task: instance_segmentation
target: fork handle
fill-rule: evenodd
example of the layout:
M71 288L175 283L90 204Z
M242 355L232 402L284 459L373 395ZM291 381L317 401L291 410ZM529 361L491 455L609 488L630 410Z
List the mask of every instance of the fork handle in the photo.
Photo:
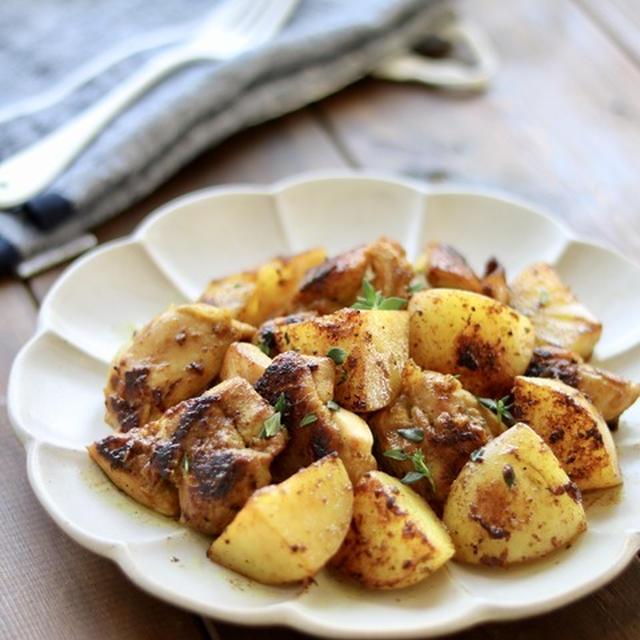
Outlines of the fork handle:
M162 79L180 67L205 58L187 47L177 47L150 61L144 67L87 109L65 124L30 146L24 149L0 164L0 210L17 207L37 195L50 185L96 136L119 114Z

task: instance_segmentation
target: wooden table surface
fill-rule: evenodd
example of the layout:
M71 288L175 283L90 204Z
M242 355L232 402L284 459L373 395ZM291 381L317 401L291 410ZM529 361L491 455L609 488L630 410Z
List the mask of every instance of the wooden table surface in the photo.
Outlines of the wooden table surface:
M130 232L145 215L175 196L210 185L243 182L267 183L306 170L343 167L377 168L433 181L501 187L547 208L580 236L603 243L638 261L640 248L640 3L635 0L520 0L477 0L460 5L463 12L486 30L498 50L502 67L488 93L460 95L430 90L423 86L364 80L323 101L240 134L204 154L150 196L96 231L101 242ZM187 639L218 637L223 639L302 638L302 634L282 628L243 628L201 619L140 592L110 562L87 551L66 537L45 514L28 485L23 448L12 434L6 413L6 385L12 358L33 331L40 302L62 270L57 268L26 281L0 279L0 364L0 467L3 472L3 498L0 504L0 638L102 639ZM547 636L585 640L640 639L640 560L636 557L629 567L608 586L575 603L543 616L516 622L483 625L449 637L459 640L486 639L532 640Z

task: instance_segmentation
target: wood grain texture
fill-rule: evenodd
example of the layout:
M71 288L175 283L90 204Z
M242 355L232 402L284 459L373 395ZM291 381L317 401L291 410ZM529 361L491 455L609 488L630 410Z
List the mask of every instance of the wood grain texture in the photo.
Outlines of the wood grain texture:
M635 0L608 0L604 2L600 0L575 0L595 20L602 29L610 35L611 39L627 53L640 66L640 3Z
M458 184L494 187L512 192L546 208L582 236L617 248L634 259L640 254L640 222L636 168L640 165L640 71L579 7L568 0L514 0L506 6L491 0L477 0L463 3L463 12L485 29L498 50L501 68L486 94L459 94L431 91L420 85L400 85L367 79L317 106L323 118L357 164Z

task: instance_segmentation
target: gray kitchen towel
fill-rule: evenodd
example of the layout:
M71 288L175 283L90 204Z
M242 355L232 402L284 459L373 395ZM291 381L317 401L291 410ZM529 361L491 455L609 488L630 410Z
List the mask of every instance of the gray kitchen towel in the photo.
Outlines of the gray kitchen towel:
M14 211L0 213L0 258L14 262L61 243L111 217L146 195L198 154L242 128L279 116L325 96L366 75L382 60L402 51L426 34L441 0L301 0L289 23L272 41L225 62L200 62L175 72L116 119L41 197ZM24 115L17 112L26 99L59 83L82 64L115 46L169 27L187 35L216 3L211 0L28 0L3 0L0 12L0 128L0 161L56 128L111 89L164 48L160 47L134 55L109 69L46 110Z

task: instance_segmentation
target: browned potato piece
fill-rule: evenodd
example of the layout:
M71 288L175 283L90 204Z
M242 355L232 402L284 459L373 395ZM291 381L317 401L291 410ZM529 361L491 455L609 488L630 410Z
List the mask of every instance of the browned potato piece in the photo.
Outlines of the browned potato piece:
M416 263L416 269L425 273L427 280L432 287L462 289L479 293L483 293L480 280L462 255L451 246L438 242L431 242Z
M579 355L567 350L555 347L535 347L532 360L526 375L534 377L556 378L581 391L593 404L611 428L617 426L620 415L635 402L640 395L640 385L609 371L585 363Z
M511 292L510 303L513 308L530 318L536 330L536 345L552 345L568 349L577 353L588 360L601 334L603 328L600 322L573 294L562 282L551 265L544 263L534 263L521 272L511 284Z
M276 258L261 266L254 272L246 272L210 282L200 300L219 307L231 309L236 319L257 326L268 319L288 312L301 280L307 271L326 260L326 251L322 249L312 249L293 256Z
M253 385L262 375L267 366L271 363L271 358L264 353L261 349L251 343L243 342L235 342L230 345L225 354L220 373L220 379L223 380L236 376L246 379Z
M588 526L578 487L571 482L551 450L532 429L520 422L484 446L465 466L453 484L444 509L444 522L450 533L456 549L455 559L468 563L492 566L505 566L538 558L567 545Z
M408 487L395 478L379 471L370 471L363 475L354 488L353 521L342 546L331 562L331 566L356 579L366 587L381 589L393 589L407 587L428 577L452 557L454 550L450 537L442 524L426 502Z
M111 363L110 373L105 390L105 421L118 430L127 431L160 417L165 410L186 398L197 395L207 388L218 374L227 348L232 342L251 338L255 330L247 325L233 320L230 312L203 304L191 304L171 307L147 324L134 335L131 341L118 352Z
M610 432L600 414L581 392L556 379L518 376L515 380L513 392L514 400L513 414L515 418L527 423L551 448L570 478L583 490L605 488L618 485L622 482L614 443Z
M438 288L449 288L465 290L486 295L507 305L509 297L504 268L493 258L486 263L484 278L478 277L462 255L455 248L440 242L432 242L427 247L425 251L416 262L416 270L423 273L431 286Z
M396 242L386 238L382 238L372 244L347 251L332 258L308 272L300 285L300 289L292 305L297 309L310 309L326 314L352 305L361 291L363 277L367 278L376 291L380 291L385 298L392 296L406 298L408 294L408 286L413 276L413 269L406 259L404 249Z
M337 455L333 454L300 471L280 484L267 486L255 492L218 539L213 542L208 551L209 559L264 584L283 584L311 579L338 550L348 529L352 514L353 498L352 486L343 464Z
M423 371L410 359L403 372L401 393L392 405L376 413L370 420L371 427L375 435L381 465L385 471L400 478L415 470L411 460L398 460L384 455L386 451L399 450L411 456L421 451L431 472L433 483L423 479L411 484L412 488L429 501L436 510L440 511L448 494L451 484L473 451L487 443L492 437L491 427L498 433L503 429L493 415L481 406L475 396L463 389L459 381L452 376L430 371Z
M332 314L308 319L301 322L280 326L275 329L274 338L277 349L281 351L292 349L304 354L325 356L333 349L341 349L344 353L344 360L336 368L335 400L346 409L357 412L373 411L388 405L399 392L401 373L408 356L408 315L406 311L369 310L343 309Z
M477 396L500 398L510 390L514 376L525 372L532 355L535 337L533 327L528 319L507 306L485 296L467 291L451 289L432 289L416 293L409 302L410 325L410 355L421 368L459 375L463 386Z

